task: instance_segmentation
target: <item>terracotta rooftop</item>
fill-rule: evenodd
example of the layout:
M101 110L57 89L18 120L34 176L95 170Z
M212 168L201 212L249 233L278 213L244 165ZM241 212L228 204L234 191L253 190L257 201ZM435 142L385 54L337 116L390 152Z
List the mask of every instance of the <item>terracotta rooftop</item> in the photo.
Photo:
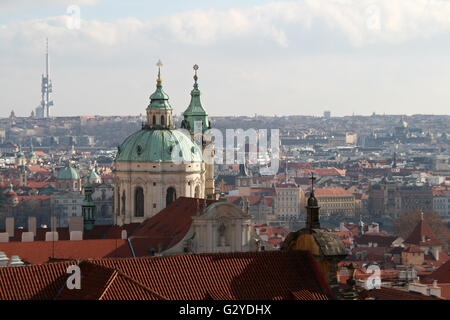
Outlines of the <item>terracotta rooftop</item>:
M250 300L278 300L282 299L311 300L325 300L334 298L314 258L309 251L273 251L269 252L200 254L157 257L116 259L93 259L79 263L82 275L81 291L65 289L65 282L68 276L66 272L67 267L77 262L59 262L40 265L0 268L0 300L45 299L140 299L199 300L205 299Z
M421 281L424 283L431 283L435 280L437 280L439 284L443 283L450 284L450 261L449 259L446 263L441 266L435 271L426 277Z
M314 191L315 195L317 198L324 197L352 197L353 195L349 192L343 188L316 188Z
M373 243L372 244L376 243L378 247L391 247L392 243L397 239L397 237L384 234L368 234L366 233L361 236L357 237L354 238L355 243L359 245L369 245L369 243Z
M433 233L428 225L423 218L422 218L409 236L404 242L408 244L413 244L419 246L439 246L443 244L438 240Z
M194 198L180 197L178 199L154 216L144 221L132 235L131 240L135 249L139 255L149 255L149 251L153 248L156 252L166 250L173 246L182 240L187 233L192 223L192 217L197 214L197 205L201 211L205 203L203 199L198 200ZM208 206L216 201L215 200L207 200L205 204Z
M0 251L3 251L9 257L17 254L23 262L31 264L41 264L47 262L52 258L69 260L76 259L101 258L106 257L133 257L132 252L127 241L118 239L106 239L102 240L89 240L73 241L67 240L54 242L50 241L18 242L0 243Z

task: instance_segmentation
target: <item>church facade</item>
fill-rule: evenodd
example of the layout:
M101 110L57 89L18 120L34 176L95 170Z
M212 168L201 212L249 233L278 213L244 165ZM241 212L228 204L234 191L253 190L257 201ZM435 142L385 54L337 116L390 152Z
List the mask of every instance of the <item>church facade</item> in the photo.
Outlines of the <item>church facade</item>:
M212 197L211 188L206 189L207 182L213 174L213 166L207 166L203 158L204 145L198 145L193 142L191 131L183 125L180 131L173 122L172 111L168 95L163 91L161 78L159 69L155 92L150 97L150 103L146 110L146 122L141 129L131 135L119 146L115 160L114 181L115 186L114 195L114 223L119 225L131 223L140 223L156 214L181 196L200 198ZM210 127L207 115L200 103L199 93L196 74L194 88L191 93L191 103L184 115L183 124L202 121L203 131ZM193 103L196 107L194 113L190 112Z

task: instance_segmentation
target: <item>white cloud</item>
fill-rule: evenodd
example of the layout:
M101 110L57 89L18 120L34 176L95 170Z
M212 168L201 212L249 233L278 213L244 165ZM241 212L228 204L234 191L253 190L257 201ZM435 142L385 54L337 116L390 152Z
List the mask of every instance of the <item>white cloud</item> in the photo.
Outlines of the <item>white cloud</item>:
M161 57L165 63L164 76L171 79L168 92L180 112L191 85L190 65L197 61L201 66L202 85L211 103L211 114L240 113L274 113L272 101L278 101L277 113L288 112L294 108L300 113L306 109L297 108L298 104L315 106L307 110L317 110L322 106L334 110L332 104L350 114L350 104L369 104L372 112L381 107L388 111L404 102L406 110L418 109L429 98L439 108L443 108L445 97L444 83L450 79L444 75L414 79L414 69L417 65L428 66L436 73L450 69L443 57L450 46L438 39L450 32L450 2L438 0L305 0L288 2L275 2L249 8L238 8L226 10L193 10L155 18L147 21L129 18L108 22L96 20L82 20L80 30L68 30L66 16L11 22L0 27L0 87L9 89L0 98L3 116L3 104L16 105L20 100L22 110L29 110L39 99L39 77L45 38L49 36L51 53L58 66L54 66L55 99L58 103L57 111L67 114L76 110L80 112L131 113L141 112L141 106L153 84L154 61ZM428 57L414 57L406 64L398 51L406 51L411 44L429 52ZM72 91L89 97L81 104L74 100ZM377 60L368 52L373 46L382 52ZM392 83L390 79L395 79L397 94L390 97ZM13 80L7 75L24 65ZM371 95L372 86L379 87L376 97L366 98ZM426 96L426 92L436 92L436 98ZM31 79L21 83L19 75ZM27 84L25 92L19 92L23 83ZM442 62L443 68L433 65L436 61ZM415 97L406 103L404 97Z
M114 22L105 22L93 20L82 21L81 29L77 31L67 30L67 18L55 17L39 20L31 20L18 23L14 22L2 27L1 38L8 34L27 39L31 39L43 32L56 36L87 40L110 46L127 42L130 35L142 33L151 40L184 44L211 45L225 41L230 42L241 39L252 41L265 38L283 47L289 46L292 37L300 33L313 33L318 27L323 26L330 37L340 34L353 46L361 46L374 43L383 43L398 44L413 39L430 37L450 30L450 2L438 0L306 0L295 2L276 2L250 8L219 11L215 10L194 10L146 21L131 19L118 20ZM97 2L92 0L83 0L84 4Z

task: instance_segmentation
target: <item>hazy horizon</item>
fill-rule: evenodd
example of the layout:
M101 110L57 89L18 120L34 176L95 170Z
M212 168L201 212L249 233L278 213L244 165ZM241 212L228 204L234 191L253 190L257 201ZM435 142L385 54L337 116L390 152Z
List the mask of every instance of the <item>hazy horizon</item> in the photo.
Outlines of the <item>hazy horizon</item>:
M450 85L450 2L443 0L386 0L366 1L350 0L282 1L258 0L241 1L173 0L169 4L156 1L80 0L44 0L38 5L26 0L5 0L0 3L0 117L7 117L13 109L17 116L28 116L40 103L40 80L44 71L45 39L49 37L50 73L53 84L54 107L50 110L52 116L104 115L143 115L154 90L157 73L156 63L160 58L164 64L161 70L164 89L176 114L180 114L188 107L193 81L192 65L199 64L198 74L203 106L211 116L296 115L321 116L326 109L335 117L356 115L369 116L373 113L391 115L406 114L449 115ZM67 10L70 5L80 6L80 28L73 27Z

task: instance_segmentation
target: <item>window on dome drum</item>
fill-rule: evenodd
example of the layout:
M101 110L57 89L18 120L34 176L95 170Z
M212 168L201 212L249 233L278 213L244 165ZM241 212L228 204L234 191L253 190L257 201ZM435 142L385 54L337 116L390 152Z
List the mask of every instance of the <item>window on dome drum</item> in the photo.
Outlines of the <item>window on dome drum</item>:
M153 115L153 122L152 120L154 126L155 124L156 126L156 117L157 116Z
M166 124L164 122L164 117L162 114L161 119L161 125L162 125Z
M144 195L143 190L141 187L137 187L135 193L135 216L138 217L143 217L144 215Z
M125 213L125 209L126 195L124 190L122 196L121 200L122 198L122 203L121 207L122 215L126 214Z
M170 204L176 200L176 191L173 187L169 187L167 190L166 197L166 206L170 205Z
M195 187L195 193L194 198L199 198L200 196L200 189L198 185Z

